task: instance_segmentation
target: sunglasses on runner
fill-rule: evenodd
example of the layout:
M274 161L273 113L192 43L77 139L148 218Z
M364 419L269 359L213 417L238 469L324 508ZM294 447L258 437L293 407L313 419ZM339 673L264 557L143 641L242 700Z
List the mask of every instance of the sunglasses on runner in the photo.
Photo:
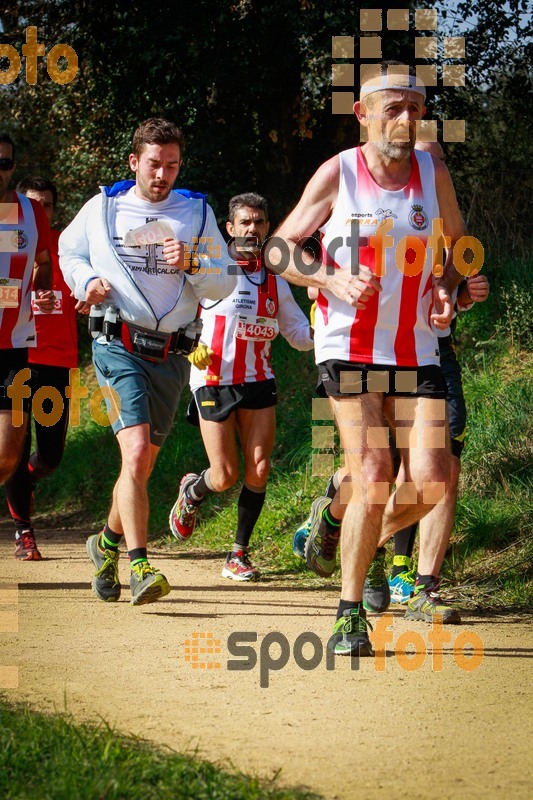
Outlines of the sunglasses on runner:
M8 171L12 170L15 164L14 160L10 158L0 158L0 171Z

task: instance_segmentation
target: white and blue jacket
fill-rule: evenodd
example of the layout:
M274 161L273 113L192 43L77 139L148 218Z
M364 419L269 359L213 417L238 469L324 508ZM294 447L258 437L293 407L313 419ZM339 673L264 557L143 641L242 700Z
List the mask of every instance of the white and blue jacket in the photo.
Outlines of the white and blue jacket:
M177 281L176 303L159 319L155 313L148 298L136 284L128 267L118 255L112 242L115 198L122 192L129 191L135 181L123 181L110 188L100 187L101 192L86 203L61 235L59 242L60 266L66 281L77 299L85 300L87 283L94 277L105 278L113 288L103 305L112 305L119 309L121 318L146 329L173 333L196 317L199 299L205 297L216 301L231 294L236 285L236 278L227 267L233 262L227 253L226 244L218 229L213 211L206 203L203 195L182 190L175 190L180 202L180 219L191 232L191 236L207 238L209 245L202 243L198 245L201 270L194 274L182 273L182 282ZM221 258L211 258L208 254L212 246L219 246Z

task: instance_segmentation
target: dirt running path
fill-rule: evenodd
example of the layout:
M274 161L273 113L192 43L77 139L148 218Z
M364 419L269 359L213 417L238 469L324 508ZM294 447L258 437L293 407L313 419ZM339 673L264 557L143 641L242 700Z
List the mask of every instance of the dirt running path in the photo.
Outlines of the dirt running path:
M284 670L270 673L270 687L261 689L259 666L250 671L228 671L227 635L236 631L257 631L256 653L267 633L279 630L292 645L300 633L311 630L324 642L330 634L338 590L297 588L290 579L242 586L220 577L220 558L180 551L177 546L153 559L171 581L173 592L158 603L138 608L129 606L129 587L118 604L99 603L88 588L92 569L86 558L83 532L49 532L40 536L45 561L19 564L12 557L11 531L0 524L0 556L3 572L0 596L0 678L6 686L18 666L19 690L6 693L43 709L67 709L80 719L104 719L122 729L182 751L197 747L206 758L270 777L280 769L283 785L305 785L328 798L501 798L531 798L531 696L528 692L533 641L525 619L465 617L463 627L452 629L452 635L475 633L484 643L484 659L477 669L468 673L456 664L450 644L444 646L442 671L433 671L431 655L415 672L401 667L393 644L388 643L384 671L378 672L374 660L363 659L359 671L351 671L349 659L337 659L334 671L327 672L324 663L307 672L299 668L292 656ZM194 668L185 658L185 643L195 632L212 633L221 643L221 655L199 655L206 663L218 661L221 668ZM403 611L394 610L392 629L397 652L400 634L413 630L428 644L428 625L403 621ZM18 593L5 591L9 584L18 584ZM127 567L124 560L120 576L126 581ZM273 658L281 651L272 645Z

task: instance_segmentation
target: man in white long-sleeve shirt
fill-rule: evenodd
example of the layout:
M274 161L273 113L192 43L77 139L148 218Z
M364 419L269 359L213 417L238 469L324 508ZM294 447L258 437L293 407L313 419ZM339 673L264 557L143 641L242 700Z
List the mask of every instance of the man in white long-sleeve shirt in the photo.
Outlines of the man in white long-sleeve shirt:
M288 284L265 268L258 251L269 233L267 201L256 193L245 193L230 199L227 231L234 240L229 249L236 249L237 286L229 297L219 302L202 300L201 317L204 322L202 340L210 348L211 362L205 371L193 367L191 371L191 388L194 394L189 416L199 417L199 423L210 466L200 474L189 473L182 478L178 498L170 514L170 530L179 540L187 540L193 532L197 508L207 494L227 490L239 478L239 463L236 437L238 433L244 460L244 481L238 501L238 521L235 539L222 571L222 576L241 581L255 580L259 573L249 560L248 545L264 502L276 427L275 407L277 398L274 374L270 362L271 342L279 332L297 350L311 350L313 343L309 322L293 298Z
M104 601L118 601L121 589L118 573L119 545L124 535L131 566L131 603L137 605L153 602L171 591L166 578L149 564L147 557L148 502L147 483L158 453L171 427L181 392L187 382L189 370L186 354L193 345L199 297L217 300L231 294L236 280L228 271L230 260L213 214L202 195L171 190L181 167L184 144L183 133L171 122L157 117L144 121L135 132L129 163L136 181L124 181L109 188L105 187L84 206L60 238L60 262L65 278L79 300L108 309L101 335L94 331L93 358L99 383L108 394L108 410L120 449L122 463L106 525L101 533L88 538L87 552L97 570L91 584L97 596Z

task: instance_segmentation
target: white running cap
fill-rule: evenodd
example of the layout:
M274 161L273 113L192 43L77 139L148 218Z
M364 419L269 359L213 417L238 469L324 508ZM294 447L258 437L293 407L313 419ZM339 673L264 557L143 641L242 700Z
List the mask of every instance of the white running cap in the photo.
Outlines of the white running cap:
M416 76L399 72L389 72L385 75L379 75L369 79L362 84L360 91L360 100L362 100L368 95L376 92L388 90L399 90L416 92L422 95L425 100L426 94L426 88L422 81Z

